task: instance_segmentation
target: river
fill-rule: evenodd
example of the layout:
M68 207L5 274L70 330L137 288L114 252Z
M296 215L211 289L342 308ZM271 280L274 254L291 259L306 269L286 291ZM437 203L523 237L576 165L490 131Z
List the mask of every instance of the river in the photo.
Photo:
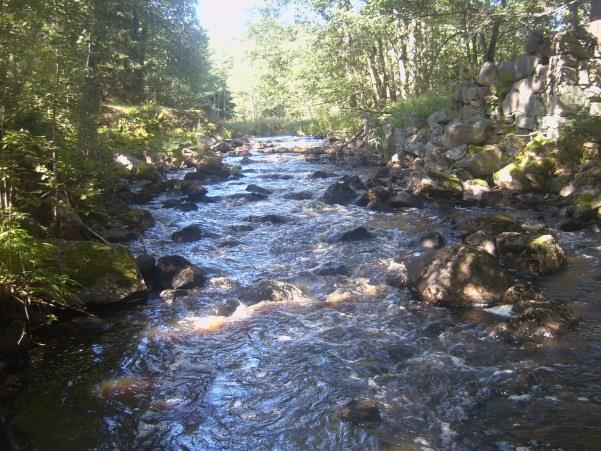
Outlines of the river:
M397 265L395 258L425 232L437 230L450 242L460 239L453 227L456 218L491 213L478 208L452 208L436 205L394 213L377 213L358 206L330 206L316 200L289 200L284 197L292 191L311 191L317 199L336 178L316 179L310 177L315 170L368 177L377 169L347 169L307 162L298 154L252 152L251 163L243 166L244 177L208 186L210 196L221 196L219 202L199 204L199 211L187 212L161 208L167 194L144 206L152 211L158 223L132 248L156 255L183 255L206 271L210 278L205 288L169 303L154 296L147 303L105 314L106 329L46 339L46 346L33 349L30 364L7 375L0 390L0 398L13 441L25 449L51 450L112 449L227 450L376 450L476 449L481 450L548 449L601 449L601 246L593 232L563 233L559 240L571 257L569 270L542 280L542 287L550 298L567 298L583 318L578 328L556 339L514 345L488 338L486 326L498 320L481 310L457 311L421 304L409 290L389 287L384 276ZM263 278L292 283L303 291L303 300L241 307L229 318L214 315L213 306L236 297L241 288ZM378 405L382 419L374 424L354 424L339 419L340 405L367 398ZM328 236L361 224L375 234L375 239L346 243L329 243ZM168 239L172 233L193 222L202 225L206 237L195 243L177 244ZM275 192L267 200L247 203L228 196L243 192L248 184L256 184ZM284 224L248 224L246 217L275 213L288 219ZM547 213L515 210L510 213L529 223L540 222ZM346 275L318 275L318 269L332 263L349 269ZM316 145L316 139L272 138L279 145ZM227 157L226 164L239 165L241 157Z

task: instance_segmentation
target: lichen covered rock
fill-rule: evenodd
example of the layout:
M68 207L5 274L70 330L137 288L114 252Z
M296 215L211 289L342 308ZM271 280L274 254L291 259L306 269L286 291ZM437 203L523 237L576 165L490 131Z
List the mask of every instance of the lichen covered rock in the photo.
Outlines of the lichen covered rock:
M135 258L126 246L86 241L77 242L60 240L55 242L52 251L60 269L81 286L77 293L80 300L86 305L105 305L145 298L147 294L147 288L139 271Z

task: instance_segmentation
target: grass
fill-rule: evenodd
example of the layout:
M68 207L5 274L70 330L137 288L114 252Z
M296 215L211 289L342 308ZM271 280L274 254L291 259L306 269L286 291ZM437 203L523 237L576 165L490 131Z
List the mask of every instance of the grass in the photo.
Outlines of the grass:
M452 96L450 92L427 92L397 102L392 105L390 109L393 122L396 126L402 127L409 116L416 116L422 118L426 118L435 111L451 107L452 103Z

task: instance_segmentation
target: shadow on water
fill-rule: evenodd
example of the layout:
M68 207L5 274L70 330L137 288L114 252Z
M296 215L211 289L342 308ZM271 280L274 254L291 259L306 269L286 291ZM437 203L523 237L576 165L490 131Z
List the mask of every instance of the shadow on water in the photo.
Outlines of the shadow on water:
M351 173L335 166L318 166L304 161L301 155L254 153L242 179L209 186L209 195L221 198L216 203L200 204L197 212L182 212L161 207L167 195L149 204L158 223L134 249L146 248L156 256L181 254L205 269L211 279L205 288L168 303L153 298L146 304L105 317L110 328L85 335L75 334L49 340L48 346L33 350L30 364L4 378L0 394L10 432L23 447L43 450L108 449L379 449L383 450L560 448L594 450L601 441L601 376L597 375L601 364L600 252L596 236L565 234L561 242L573 255L571 269L542 283L549 297L571 299L584 319L579 328L556 341L514 345L489 340L484 326L496 320L481 310L452 311L418 303L411 292L385 285L385 272L393 267L402 247L409 247L426 231L438 230L451 243L460 236L454 225L463 218L483 213L476 209L443 209L435 206L393 214L375 213L359 207L330 206L313 199L289 200L284 197L291 192L311 191L317 200L333 179L310 178L317 169L343 175ZM213 306L237 298L246 286L262 278L286 281L302 289L302 299L240 308L229 318L214 315ZM369 425L341 421L338 410L351 400L368 399L377 404L382 420ZM375 234L371 240L337 244L329 239L334 233L362 225ZM201 225L207 237L193 243L173 243L170 234L193 222ZM274 192L266 200L243 202L230 196L242 193L252 183ZM248 217L276 214L286 219L280 224L248 222ZM315 145L318 141L284 137L275 146ZM318 269L331 264L344 265L344 271L319 274ZM357 171L364 179L374 171L363 169ZM237 166L241 158L231 157L226 162Z

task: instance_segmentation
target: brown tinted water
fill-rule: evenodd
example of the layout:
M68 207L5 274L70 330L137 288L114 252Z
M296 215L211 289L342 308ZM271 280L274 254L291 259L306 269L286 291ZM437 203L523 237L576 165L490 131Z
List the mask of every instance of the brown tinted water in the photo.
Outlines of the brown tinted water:
M481 209L444 209L435 205L394 214L374 213L360 207L328 206L316 200L285 200L285 193L309 189L318 197L334 179L310 179L312 172L319 169L343 175L349 172L333 166L316 166L293 154L254 154L254 163L244 167L246 177L210 186L208 194L225 198L187 213L161 208L162 198L149 205L158 222L133 249L160 255L182 254L206 270L211 282L198 293L166 303L153 296L146 304L104 315L108 329L46 339L47 346L33 349L29 366L10 372L1 383L0 398L11 442L24 449L55 450L167 449L171 450L422 449L601 449L601 249L597 237L589 232L561 234L561 243L572 256L570 270L542 281L548 297L569 299L584 318L579 327L556 340L514 345L489 339L485 327L497 320L483 311L456 312L419 303L410 290L388 287L383 280L402 249L412 247L416 237L435 229L451 241L459 239L451 218L484 215ZM291 282L303 291L304 300L279 304L267 303L240 309L230 318L215 316L211 307L237 296L239 287L263 278ZM379 406L382 421L371 425L357 425L339 420L338 407L357 399L370 399ZM376 234L374 239L362 242L329 244L326 239L334 232L364 224ZM190 245L170 242L171 233L190 223L200 223L210 236ZM244 204L224 196L242 192L250 182L275 191L267 201ZM239 231L247 216L275 213L290 219L281 225L258 224L253 230ZM343 263L351 270L348 276L314 276L314 268L329 262ZM545 212L514 212L527 222L538 223ZM354 171L364 178L371 174L369 169ZM239 158L228 158L227 163L238 164Z

